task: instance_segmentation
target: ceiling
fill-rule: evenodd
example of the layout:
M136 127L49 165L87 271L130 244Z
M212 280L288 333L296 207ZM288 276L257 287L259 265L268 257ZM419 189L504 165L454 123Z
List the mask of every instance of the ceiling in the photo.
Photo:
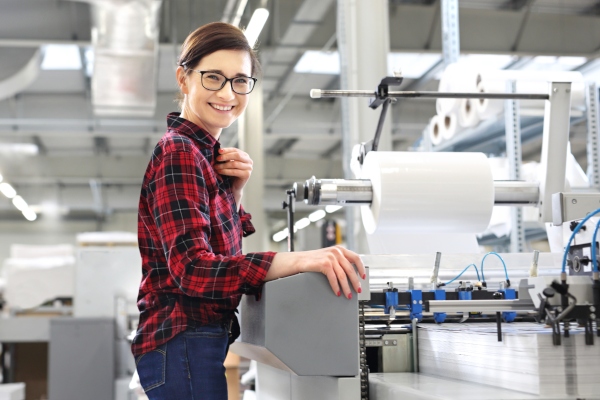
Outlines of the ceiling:
M101 222L115 213L136 213L142 175L153 147L164 131L166 113L176 110L174 69L178 48L189 32L203 24L228 18L237 5L237 0L163 0L156 11L155 68L147 79L144 71L109 72L115 75L128 75L151 88L155 106L149 115L97 115L92 99L96 90L87 71L93 28L99 26L98 17L91 14L91 3L104 1L36 0L0 0L0 173L40 215L58 211L64 219L94 219ZM336 0L268 0L269 18L259 38L259 52L263 66L261 81L264 92L265 207L271 222L285 219L280 202L285 199L285 189L314 175L323 178L342 178L340 101L336 100L313 100L308 96L311 88L339 89L339 76L335 74L296 73L293 68L306 50L336 50ZM585 73L595 73L600 53L600 0L459 0L461 53L511 54L513 67L524 67L539 55L554 56L563 55L585 57L586 61L574 67ZM438 0L389 0L391 51L436 54L441 52L440 9ZM392 106L392 139L395 150L406 150L419 141L429 120L435 113L435 103L430 100L405 100ZM27 66L41 62L48 44L75 44L79 50L82 68L73 70L40 70L27 76ZM444 65L440 60L418 76L405 79L401 89L437 90L437 75ZM572 128L572 149L582 165L586 164L586 125L581 121ZM0 195L0 218L28 223L8 199ZM540 137L534 137L523 145L523 158L534 159L539 155ZM22 87L13 88L12 95L2 97L2 82L22 73ZM239 24L244 27L261 0L249 0ZM224 131L221 141L226 145L236 145L236 124ZM15 145L34 144L38 154L21 153ZM104 3L128 3L124 0L108 0Z

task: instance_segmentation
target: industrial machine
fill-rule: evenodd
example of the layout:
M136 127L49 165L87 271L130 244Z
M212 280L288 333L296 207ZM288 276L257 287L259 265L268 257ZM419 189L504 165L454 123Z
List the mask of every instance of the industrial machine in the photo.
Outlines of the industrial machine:
M288 229L293 243L293 202L297 196L311 205L333 204L360 207L371 250L387 240L387 251L361 256L368 270L368 284L350 300L331 296L326 280L314 273L301 274L266 283L260 300L245 298L242 305L242 338L231 347L236 353L258 361L257 392L258 399L440 399L444 398L505 399L600 398L600 385L595 374L600 364L599 328L600 286L597 258L597 225L589 223L600 211L600 194L565 191L565 167L569 127L570 82L548 82L549 94L401 92L390 91L402 78L390 77L383 79L376 91L311 91L312 97L357 96L373 98L371 108L383 107L374 139L358 146L355 155L363 174L357 179L308 179L300 190L296 185L288 193ZM378 152L378 138L391 100L402 97L545 99L545 112L541 163L544 173L539 182L495 181L485 171L485 156L463 153L459 155ZM539 210L539 221L559 226L572 221L564 253L451 253L435 250L444 245L436 234L471 233L480 228L477 213L485 217L494 205L535 205ZM430 252L392 254L394 235L408 226L416 234L428 234L420 226L430 224L442 227L428 241ZM441 178L420 186L411 176L422 180L423 158L428 170L439 168ZM472 168L456 167L465 162Z

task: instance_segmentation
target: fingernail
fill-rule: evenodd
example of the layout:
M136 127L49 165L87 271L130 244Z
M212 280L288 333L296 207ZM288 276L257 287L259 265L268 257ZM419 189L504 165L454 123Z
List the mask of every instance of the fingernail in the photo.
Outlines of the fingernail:
M338 297L341 296L341 291L338 291L337 294Z
M352 299L352 293L351 293L349 294L348 295L348 299Z
M366 279L366 274L363 274L362 277L363 280Z
M360 286L357 291L358 293L362 293L362 289Z
M219 149L219 153L223 153L224 150L223 149Z

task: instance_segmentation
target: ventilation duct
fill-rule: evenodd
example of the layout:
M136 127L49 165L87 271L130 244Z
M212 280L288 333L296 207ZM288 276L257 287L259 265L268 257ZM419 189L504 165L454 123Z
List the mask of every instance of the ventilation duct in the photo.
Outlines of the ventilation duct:
M29 87L36 79L39 75L41 62L41 54L39 49L36 49L27 63L18 71L12 75L3 79L0 79L0 101L13 96Z
M90 0L93 24L91 33L94 52L94 71L92 77L92 103L95 116L127 116L148 117L154 115L156 105L159 13L162 0Z

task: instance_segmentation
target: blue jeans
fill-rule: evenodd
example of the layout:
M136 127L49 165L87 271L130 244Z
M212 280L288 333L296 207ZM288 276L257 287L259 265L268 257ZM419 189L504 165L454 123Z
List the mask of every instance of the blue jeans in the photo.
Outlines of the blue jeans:
M227 400L227 387L224 363L228 346L228 326L222 323L218 323L191 329L177 335L171 340L155 349L136 358L136 366L141 384L150 400Z

